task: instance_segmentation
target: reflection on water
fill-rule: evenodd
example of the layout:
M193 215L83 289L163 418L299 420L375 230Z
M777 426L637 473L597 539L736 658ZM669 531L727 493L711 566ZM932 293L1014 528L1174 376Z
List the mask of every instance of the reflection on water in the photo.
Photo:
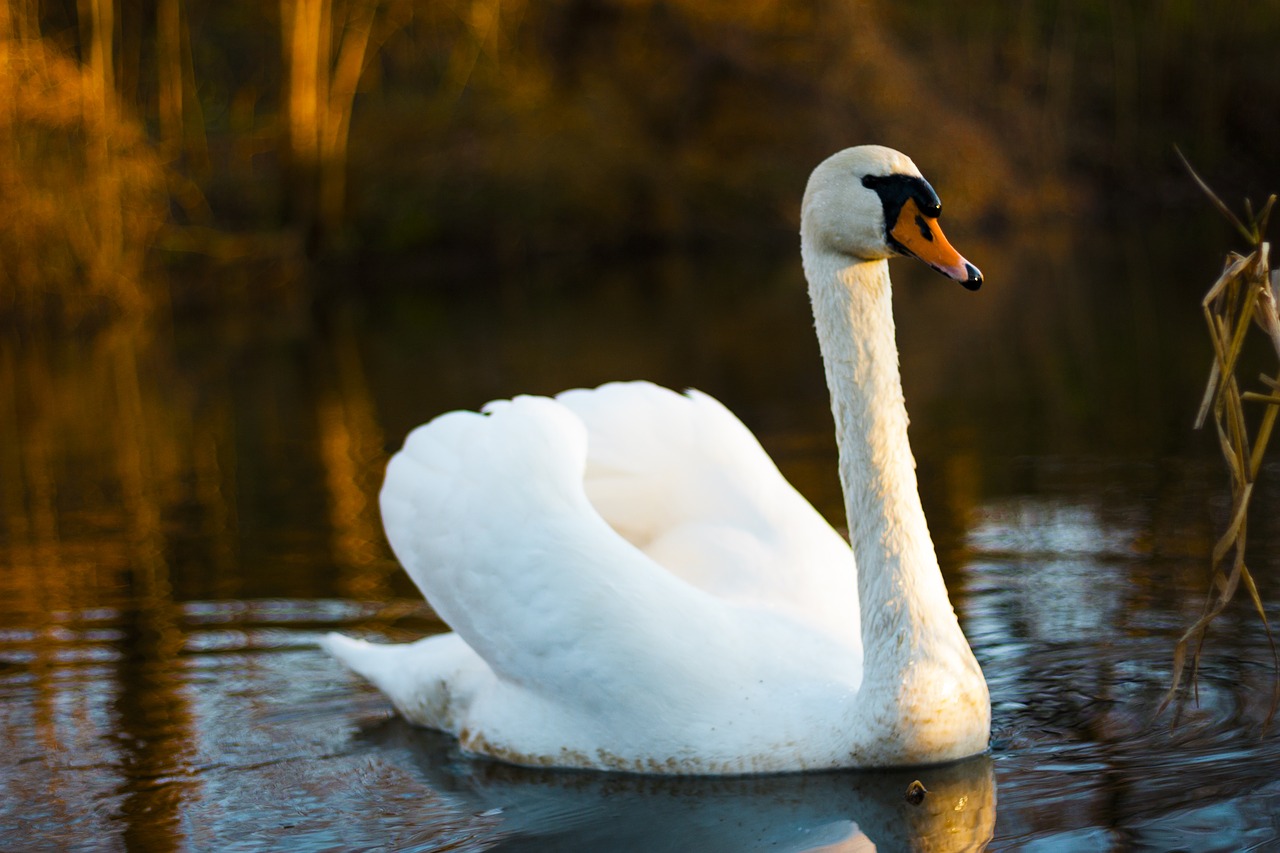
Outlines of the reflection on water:
M1172 639L1200 612L1206 553L1227 511L1217 460L1200 454L1189 426L1209 351L1196 345L1199 316L1160 296L1166 270L1099 256L1095 286L1083 286L1043 257L996 253L978 298L903 268L897 302L905 378L924 498L955 603L993 690L995 737L992 758L918 773L933 793L921 809L906 805L904 774L836 774L763 780L655 780L523 771L463 759L448 741L389 720L384 701L311 648L317 634L334 628L401 640L442 629L382 543L375 496L385 458L411 427L434 413L500 396L638 377L711 391L744 416L791 479L832 519L841 512L827 402L802 281L791 257L766 262L672 259L615 271L525 273L471 296L458 281L307 309L268 324L213 318L144 334L121 328L84 340L25 338L0 344L0 778L0 847L190 848L626 849L749 849L749 838L784 849L965 849L991 837L993 849L1236 849L1276 841L1277 737L1263 728L1270 685L1266 642L1247 609L1225 613L1208 646L1198 705L1183 706L1176 731L1149 717L1168 680ZM1266 594L1280 583L1280 491L1272 484L1255 495L1252 566ZM1118 310L1101 285L1125 274L1135 311ZM1073 247L1076 277L1089 253Z
M450 796L461 810L496 819L496 849L578 851L740 851L967 850L979 848L990 839L995 819L995 793L991 758L982 756L945 766L885 772L795 774L765 777L717 777L673 778L529 769L464 758L451 738L418 730L395 718L362 731L360 739L397 766L414 767L431 789ZM905 794L915 780L928 790L921 802L912 802Z
M1271 780L1280 764L1280 742L1268 727L1271 674L1266 638L1245 609L1236 610L1207 645L1198 703L1182 705L1176 730L1152 716L1169 682L1169 645L1177 630L1195 618L1202 604L1203 554L1211 544L1209 518L1201 510L1222 485L1213 462L1129 462L1049 459L1019 462L1040 484L1040 494L988 502L971 532L966 628L989 678L994 705L994 746L1001 797L1000 836L1065 850L1110 848L1232 850L1277 839L1275 825L1249 817L1280 806ZM1277 561L1273 555L1265 564L1274 583ZM1070 812L1055 810L1069 801Z

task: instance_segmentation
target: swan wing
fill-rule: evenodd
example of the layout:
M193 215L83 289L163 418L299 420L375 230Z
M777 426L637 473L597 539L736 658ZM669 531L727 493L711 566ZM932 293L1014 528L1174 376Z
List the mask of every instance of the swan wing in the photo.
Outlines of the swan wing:
M521 397L488 405L484 413L452 412L416 429L390 463L381 495L382 516L390 544L406 570L440 615L492 671L502 689L519 691L525 698L572 695L578 708L609 707L623 694L645 704L687 700L692 684L707 684L739 675L732 662L740 655L729 605L666 571L610 527L589 502L583 489L588 437L583 421L565 406L548 398Z
M590 502L611 527L669 571L700 588L725 599L777 611L857 645L859 636L856 578L852 553L847 543L796 489L785 479L749 429L720 402L694 389L681 394L641 380L563 392L556 399L576 414L586 427L588 438L584 487Z

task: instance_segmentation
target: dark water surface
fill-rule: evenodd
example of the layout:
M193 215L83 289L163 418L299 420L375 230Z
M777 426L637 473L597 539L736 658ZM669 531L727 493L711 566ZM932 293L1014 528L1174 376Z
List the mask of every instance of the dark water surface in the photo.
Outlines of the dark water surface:
M378 696L312 647L330 629L401 640L442 629L385 549L374 500L385 459L413 425L440 412L523 391L548 392L625 377L706 389L737 410L800 489L833 520L840 515L834 443L803 282L794 258L674 259L603 270L546 268L474 278L425 276L422 285L253 317L180 321L173 329L108 332L82 342L26 334L0 351L0 849L373 850L950 850L1235 850L1280 848L1280 736L1265 728L1272 683L1266 637L1246 607L1227 612L1206 648L1197 705L1184 705L1177 728L1152 714L1168 682L1172 643L1203 606L1207 554L1229 508L1212 439L1189 430L1209 357L1197 305L1219 262L1214 249L1158 249L1133 239L1093 244L1037 238L1037 253L966 243L990 283L976 296L897 262L894 270L904 377L925 504L959 615L991 685L995 724L991 754L945 768L746 779L668 779L524 770L465 758L448 739L404 725ZM1254 503L1252 564L1265 598L1276 600L1280 581L1280 467L1272 462ZM904 798L914 778L931 791L919 807Z

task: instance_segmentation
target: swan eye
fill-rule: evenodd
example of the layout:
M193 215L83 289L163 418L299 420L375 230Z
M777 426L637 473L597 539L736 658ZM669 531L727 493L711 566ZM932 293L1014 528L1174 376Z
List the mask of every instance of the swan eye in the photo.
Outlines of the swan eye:
M884 175L867 175L862 177L862 184L878 194L882 203L887 233L891 233L896 225L903 206L909 200L913 200L919 213L935 219L941 215L941 202L931 185L923 178L918 176L898 174Z

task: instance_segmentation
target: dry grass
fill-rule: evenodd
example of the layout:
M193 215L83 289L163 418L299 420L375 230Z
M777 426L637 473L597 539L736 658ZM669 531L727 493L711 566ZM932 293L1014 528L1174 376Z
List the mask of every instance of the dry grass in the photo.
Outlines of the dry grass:
M1243 236L1252 250L1247 254L1229 253L1223 272L1201 301L1215 355L1196 425L1202 428L1211 411L1220 447L1231 477L1232 497L1231 521L1213 549L1211 560L1212 583L1202 615L1179 639L1174 652L1172 683L1161 705L1161 712L1180 692L1189 650L1192 654L1190 683L1194 693L1203 645L1210 625L1244 586L1266 630L1277 675L1268 722L1280 704L1280 661L1259 591L1246 563L1246 550L1249 506L1264 455L1280 408L1280 370L1275 377L1261 374L1262 391L1243 391L1235 374L1247 336L1255 325L1267 334L1280 361L1280 274L1273 277L1269 270L1269 243L1263 239L1276 198L1273 194L1257 214L1246 200L1244 220L1237 218L1183 159L1195 181ZM1255 430L1250 434L1244 404L1264 406Z

